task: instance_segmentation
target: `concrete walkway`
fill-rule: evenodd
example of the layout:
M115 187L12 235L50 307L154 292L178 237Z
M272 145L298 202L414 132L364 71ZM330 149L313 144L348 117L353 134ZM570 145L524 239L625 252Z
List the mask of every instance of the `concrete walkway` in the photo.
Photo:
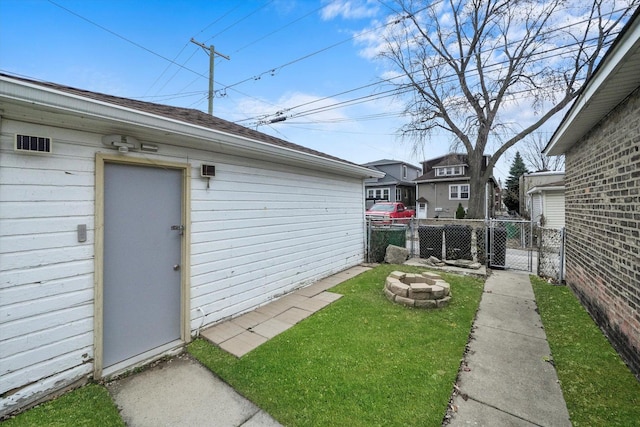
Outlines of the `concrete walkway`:
M549 362L550 351L540 319L527 272L493 271L486 281L484 292L473 328L472 335L453 398L450 426L570 426L569 416L553 365ZM111 383L107 386L129 427L164 426L276 427L279 423L243 397L196 361L186 354L162 363L141 373ZM338 294L326 290L370 268L359 266L344 271L241 316L203 330L201 335L237 357L241 357L248 352L339 298Z
M454 408L450 426L572 426L554 366L550 362L550 351L537 309L531 284L527 273L508 271L493 271L486 281L484 292L473 328L468 350L459 378L453 401Z
M108 383L107 387L128 427L182 427L201 426L230 427L277 427L281 425L270 416L240 394L186 353L166 361L162 362L142 372ZM246 314L203 330L201 335L235 356L240 357L341 297L326 290L369 269L363 266L356 266L324 279Z
M130 427L178 427L205 426L228 427L277 427L281 425L265 412L239 394L198 362L183 354L155 366L142 372L108 384L107 387L117 406L126 425Z

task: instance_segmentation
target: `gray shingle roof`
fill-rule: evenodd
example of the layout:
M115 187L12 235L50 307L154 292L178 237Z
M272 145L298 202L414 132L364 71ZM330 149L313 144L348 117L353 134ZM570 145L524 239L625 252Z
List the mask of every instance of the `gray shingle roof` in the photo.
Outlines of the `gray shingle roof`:
M6 77L36 85L115 105L132 109L215 130L239 136L308 154L342 162L351 165L356 165L355 163L275 137L263 133L205 113L199 110L153 103L100 93L49 82L34 80L0 72L0 76Z

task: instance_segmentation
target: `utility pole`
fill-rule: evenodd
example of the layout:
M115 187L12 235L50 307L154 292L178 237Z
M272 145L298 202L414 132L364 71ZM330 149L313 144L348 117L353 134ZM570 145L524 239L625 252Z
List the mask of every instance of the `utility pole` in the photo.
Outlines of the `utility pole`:
M201 43L191 38L191 42L199 46L205 50L209 54L210 58L209 71L209 81L208 104L208 114L212 115L213 111L214 85L214 59L215 55L219 55L225 59L230 60L230 57L215 51L213 44L208 47Z

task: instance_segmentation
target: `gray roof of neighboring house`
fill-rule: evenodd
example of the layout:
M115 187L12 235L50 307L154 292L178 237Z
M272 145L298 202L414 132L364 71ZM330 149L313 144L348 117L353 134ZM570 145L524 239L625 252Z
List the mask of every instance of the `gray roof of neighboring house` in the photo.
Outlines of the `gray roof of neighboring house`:
M584 85L582 91L562 120L543 152L548 155L560 155L564 153L598 123L622 101L640 86L640 8L639 6L598 65L595 71Z
M54 83L35 80L8 74L0 73L0 77L5 77L87 98L136 110L211 129L281 147L356 166L361 166L346 160L271 136L205 113L199 110L153 103L94 92Z
M408 166L418 170L422 169L419 167L403 161L386 159L382 159L380 160L379 160L362 164L362 166L370 167L371 166L375 167L376 166L388 165L399 164Z
M446 181L468 179L468 174L465 170L465 175L455 176L437 176L434 168L452 166L467 165L467 155L459 153L448 153L448 154L422 162L424 166L423 174L416 179L416 181L424 181L437 180Z

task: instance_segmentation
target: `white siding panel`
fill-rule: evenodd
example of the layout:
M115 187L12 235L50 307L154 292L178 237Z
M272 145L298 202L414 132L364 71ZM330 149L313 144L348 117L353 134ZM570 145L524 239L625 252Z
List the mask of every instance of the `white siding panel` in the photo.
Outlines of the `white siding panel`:
M24 235L30 238L32 235L55 234L49 221L29 215L21 218L13 219L5 219L0 222L0 237L5 236L20 236ZM93 213L84 216L80 215L71 215L63 217L55 217L57 225L54 229L63 230L75 232L78 224L86 224L88 233L91 232L87 237L93 238ZM0 244L0 251L5 248ZM17 208L20 204L13 204ZM8 242L6 239L1 242ZM11 212L15 215L15 211Z
M87 260L73 261L50 265L35 267L27 267L24 269L16 269L0 272L0 289L8 288L13 286L34 283L43 283L71 277L75 277L88 274L93 274L94 268L94 264L93 259Z
M0 137L0 338L0 393L13 391L0 401L0 412L66 384L92 371L93 346L94 252L93 236L95 204L95 148L81 142L88 134L3 120L2 133ZM53 137L54 153L50 155L26 155L12 151L15 132ZM87 225L87 241L81 244L77 241L77 224Z
M0 319L4 322L8 322L42 314L51 311L61 310L67 307L91 303L93 299L93 288L80 291L62 294L4 306L0 306Z
M18 285L6 288L0 289L0 306L7 306L23 302L34 301L43 298L84 290L91 290L93 287L93 275L82 275L73 277L55 280L44 283L31 283L23 285Z
M92 344L68 353L62 353L54 357L50 357L43 362L30 366L26 369L6 373L2 372L2 380L0 383L0 393L2 393L42 379L52 375L58 374L83 364L92 353Z
M89 374L93 368L95 160L96 152L117 153L106 148L99 142L102 135L23 123L4 119L0 136L0 340L0 393L14 389L20 390L0 400L0 412L24 400ZM201 308L205 314L205 325L248 311L290 291L362 262L364 258L364 209L362 180L235 156L168 145L158 139L158 154L128 152L127 156L191 164L191 297L190 306L192 331L201 325ZM12 151L15 132L53 137L54 148L51 155L26 155ZM207 181L198 175L202 162L216 165L216 176ZM77 224L87 225L87 242L77 242Z
M93 343L93 332L85 333L61 339L46 345L38 346L30 350L18 353L3 359L2 370L2 374L9 374L26 368L35 369L35 366L48 363L52 354L59 355L68 354L73 352L78 349L89 349L79 358L78 362L82 363L90 358L91 350ZM6 392L5 386L0 386L0 393ZM64 369L72 367L67 365Z
M297 170L265 169L251 168L247 174L242 166L237 171L225 175L224 168L209 190L195 190L192 216L192 307L201 307L207 315L205 323L210 323L264 303L291 290L362 261L364 236L362 196L362 184L360 180L345 181ZM264 298L255 300L256 292L263 292ZM194 313L194 324L199 324L198 314Z
M73 321L57 327L49 328L46 330L30 334L28 337L19 336L9 340L5 340L0 348L0 359L4 359L9 357L15 355L59 342L61 342L73 336L84 334L93 330L93 317L88 317L77 321Z
M545 207L546 227L561 228L565 226L565 206L564 191L549 191L545 193L545 199L544 203Z
M35 334L62 326L83 319L93 316L94 304L85 304L87 305L74 306L58 311L45 313L40 315L9 322L4 322L0 323L0 335L4 341L20 336L28 340L30 334Z
M542 197L540 193L533 193L532 196L532 204L531 219L535 222L539 222L543 213L543 207L542 205L543 201Z
M10 413L14 408L26 406L38 400L59 389L61 384L68 384L80 378L88 376L92 371L92 365L88 363L80 365L34 382L18 389L13 393L0 400L0 413Z

